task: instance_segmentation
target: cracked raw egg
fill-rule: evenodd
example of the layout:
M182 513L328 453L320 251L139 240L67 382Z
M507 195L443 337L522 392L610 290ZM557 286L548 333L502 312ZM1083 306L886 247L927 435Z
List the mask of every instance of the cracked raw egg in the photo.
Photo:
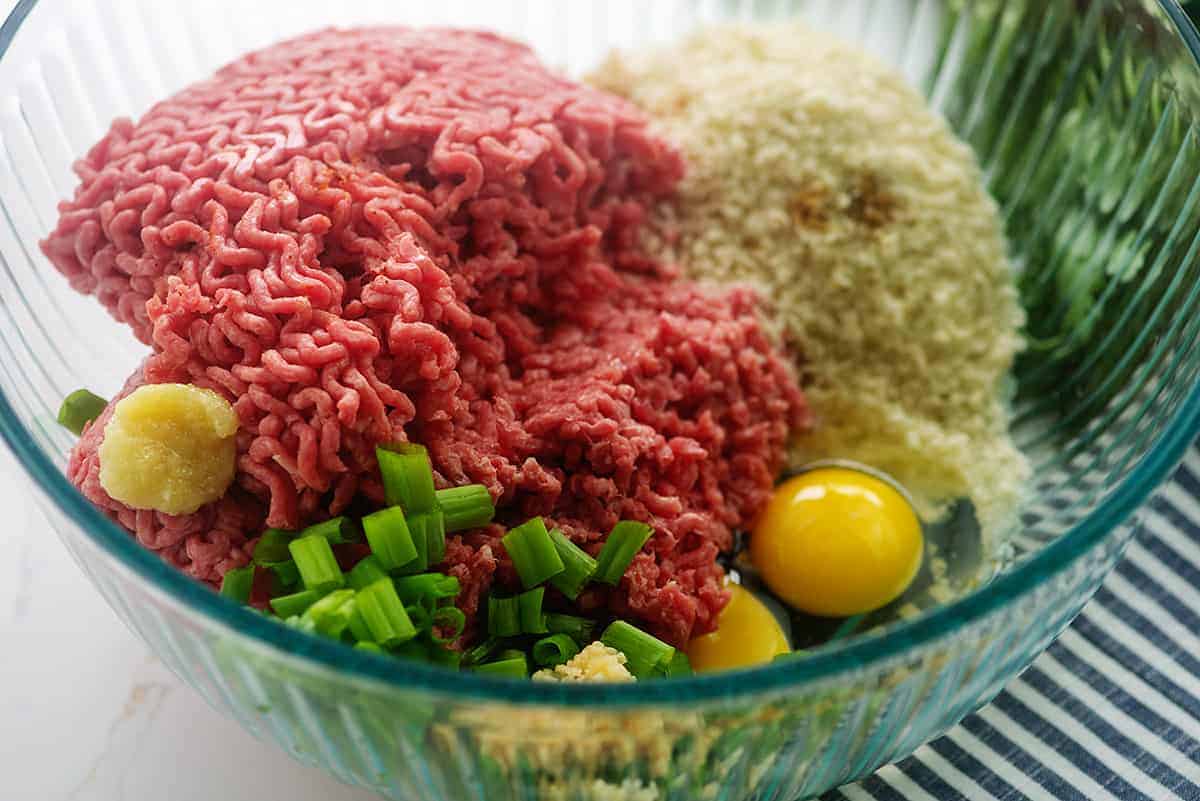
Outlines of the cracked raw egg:
M686 651L693 669L698 672L707 672L745 667L772 661L776 655L790 652L788 639L775 616L766 605L750 591L739 585L731 582L726 585L732 594L731 599L719 616L717 630L695 638L688 645Z
M826 617L847 617L870 612L891 603L905 591L918 573L923 557L924 545L921 525L909 501L890 483L865 471L844 467L818 467L796 476L779 485L750 535L750 559L773 594L800 612Z

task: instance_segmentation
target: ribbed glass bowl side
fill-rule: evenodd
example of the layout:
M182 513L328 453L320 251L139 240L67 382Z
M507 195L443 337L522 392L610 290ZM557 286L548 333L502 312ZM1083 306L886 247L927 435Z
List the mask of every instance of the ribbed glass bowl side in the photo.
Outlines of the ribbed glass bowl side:
M532 707L397 687L354 678L264 645L192 612L140 580L83 535L51 504L46 514L106 601L164 662L215 707L261 739L275 741L298 760L398 801L517 801L535 798L602 798L596 784L623 785L649 799L795 799L813 796L903 757L992 698L1067 626L1115 563L1133 531L1126 525L1069 567L1007 607L926 646L842 675L782 691L751 693L699 703L679 702L611 708Z
M39 496L56 531L112 607L176 672L247 729L343 779L400 799L593 798L600 782L644 789L648 798L793 799L820 792L905 755L988 700L1065 626L1093 593L1132 535L1128 507L1152 489L1189 439L1197 411L1200 364L1200 222L1194 114L1198 101L1196 62L1164 5L1144 0L1065 0L655 1L440 3L359 2L352 14L309 0L280 4L212 0L204 4L48 0L22 4L0 39L13 38L0 63L0 412L0 428L49 497ZM605 50L673 39L698 23L725 18L782 18L796 15L862 43L907 72L981 157L1019 263L1033 346L1016 370L1017 437L1039 468L1006 577L947 611L819 656L809 677L783 681L784 667L646 691L640 688L580 701L548 692L539 705L527 687L434 679L398 665L393 674L348 651L343 670L330 664L328 644L302 646L298 637L262 633L268 624L238 610L198 612L203 588L176 581L104 526L84 526L81 500L50 475L73 441L52 419L59 400L78 385L113 391L142 352L92 301L72 294L35 249L54 221L56 200L74 189L68 164L100 136L111 117L142 113L150 103L239 53L302 29L375 20L481 25L533 41L549 61L579 74ZM1051 564L1037 557L1064 539L1082 543Z

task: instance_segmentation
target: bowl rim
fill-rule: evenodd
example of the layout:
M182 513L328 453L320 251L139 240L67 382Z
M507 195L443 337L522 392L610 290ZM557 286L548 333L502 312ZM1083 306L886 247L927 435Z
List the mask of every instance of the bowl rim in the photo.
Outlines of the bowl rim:
M877 635L828 646L803 659L787 660L757 667L660 682L617 684L575 684L492 678L364 652L283 626L212 591L142 546L77 492L19 421L13 404L0 388L0 434L41 493L120 566L146 581L151 591L168 597L235 638L243 636L287 659L311 662L305 667L322 669L401 691L428 691L458 698L511 704L609 708L737 700L772 692L792 691L880 665L978 622L1068 568L1134 512L1179 463L1200 426L1200 380L1182 400L1162 437L1126 478L1093 511L1043 549L969 595L910 620L899 622ZM1186 44L1195 62L1200 66L1200 36L1176 0L1155 0ZM39 0L19 0L0 28L0 60L4 57L22 25Z

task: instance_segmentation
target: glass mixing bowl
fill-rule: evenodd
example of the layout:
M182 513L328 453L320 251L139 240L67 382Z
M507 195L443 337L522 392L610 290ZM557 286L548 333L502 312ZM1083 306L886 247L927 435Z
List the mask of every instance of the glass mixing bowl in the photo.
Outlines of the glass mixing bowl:
M1175 466L1200 419L1200 271L1199 154L1194 119L1200 104L1196 34L1174 2L1150 0L743 1L437 2L279 3L214 0L198 3L22 0L0 32L0 432L30 476L52 526L109 603L167 664L220 710L303 761L395 799L601 798L614 783L629 798L794 799L823 791L906 755L993 697L1077 614L1136 530L1133 513ZM903 70L978 153L1003 212L1029 317L1030 348L1015 369L1016 437L1037 468L1005 568L967 596L910 620L766 668L625 686L571 686L492 679L378 657L298 633L225 600L143 550L73 491L61 472L73 438L54 423L54 410L65 393L81 385L112 392L140 357L140 347L91 300L73 295L35 247L55 219L55 201L74 190L70 166L115 115L137 115L158 99L248 49L315 26L383 21L484 26L529 40L552 62L577 75L609 49L671 40L699 23L728 18L782 18L795 15L857 41Z

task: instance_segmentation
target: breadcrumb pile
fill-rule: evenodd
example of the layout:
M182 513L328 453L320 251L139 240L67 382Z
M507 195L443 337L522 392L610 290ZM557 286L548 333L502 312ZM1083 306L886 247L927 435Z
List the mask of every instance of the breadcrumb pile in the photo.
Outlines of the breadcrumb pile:
M1007 433L1009 412L1002 396L1005 377L1020 346L1023 321L995 204L986 192L974 155L898 74L848 44L794 23L711 27L666 50L612 55L590 80L635 102L653 115L684 150L690 165L677 202L660 210L659 234L694 278L759 283L776 302L780 332L795 355L815 418L814 430L796 441L792 458L798 463L831 456L858 460L893 474L913 494L923 518L934 519L956 498L970 497L986 535L1007 528L1029 468Z

